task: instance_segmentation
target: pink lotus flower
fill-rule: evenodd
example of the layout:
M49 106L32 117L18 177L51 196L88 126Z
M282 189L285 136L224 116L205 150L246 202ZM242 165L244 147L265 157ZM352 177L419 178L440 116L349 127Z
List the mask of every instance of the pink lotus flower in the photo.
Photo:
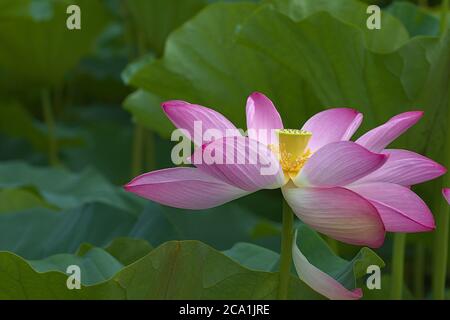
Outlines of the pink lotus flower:
M419 120L424 113L418 111L406 112L393 117L384 124L366 133L354 142L349 141L362 122L363 115L355 110L347 108L328 109L315 115L306 122L300 130L285 129L280 116L272 102L261 93L254 93L248 97L246 109L248 137L241 135L235 126L221 114L208 108L181 101L169 101L162 104L163 110L176 127L186 130L190 137L194 137L194 121L201 121L204 129L217 129L223 134L221 138L200 146L194 151L193 158L202 157L213 149L218 157L225 157L229 151L248 160L252 152L257 154L259 161L208 163L194 163L196 167L177 167L150 172L137 177L125 186L126 190L161 204L179 208L204 209L218 206L261 189L281 188L284 198L298 218L314 229L335 239L351 244L378 247L383 244L386 232L421 232L433 230L435 225L433 216L425 203L409 187L445 174L446 169L432 160L410 151L397 149L385 149L389 144ZM300 278L317 291L332 299L357 299L361 297L361 290L349 291L338 282L308 262L293 242L293 259ZM266 163L278 163L276 170L270 174L261 174ZM260 129L270 131L268 136L256 134Z
M261 93L254 93L247 99L247 129L279 129L280 151L280 166L273 175L261 175L262 164L278 161L277 154L264 145L264 141L259 141L257 151L260 161L254 164L245 163L199 164L194 167L178 167L149 172L137 177L125 186L126 190L159 203L177 208L204 209L218 206L261 189L281 188L284 197L295 213L302 221L318 231L346 243L379 247L384 242L385 232L418 232L434 230L435 226L433 217L426 204L408 187L440 176L447 171L444 167L425 157L406 150L384 148L418 121L424 113L416 111L399 114L384 124L366 133L354 142L349 141L362 122L363 115L355 110L346 108L329 109L315 115L304 124L301 130L285 130L279 114L271 101ZM250 148L249 139L258 140L257 136L243 137L232 123L219 113L208 108L181 101L169 101L162 104L164 112L176 127L186 130L194 137L194 121L201 121L204 128L213 128L223 131L223 137L208 144L216 150L220 150L224 147L238 149L243 144ZM226 129L234 129L236 136L225 136ZM208 149L204 146L193 153L204 153Z

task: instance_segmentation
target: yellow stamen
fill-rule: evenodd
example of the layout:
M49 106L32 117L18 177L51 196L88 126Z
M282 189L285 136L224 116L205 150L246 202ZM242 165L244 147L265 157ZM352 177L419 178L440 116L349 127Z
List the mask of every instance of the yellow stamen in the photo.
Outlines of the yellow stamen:
M312 136L312 133L307 131L294 129L283 129L277 130L277 134L279 146L279 156L281 165L284 172L292 178L296 176L311 155L311 153L307 146Z

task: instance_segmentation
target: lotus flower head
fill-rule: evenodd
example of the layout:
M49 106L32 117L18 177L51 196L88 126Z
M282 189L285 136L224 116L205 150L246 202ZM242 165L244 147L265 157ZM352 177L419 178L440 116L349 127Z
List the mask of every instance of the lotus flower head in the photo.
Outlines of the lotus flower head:
M143 197L172 207L192 209L205 209L217 206L262 189L280 188L287 202L302 221L318 231L338 240L351 244L378 247L382 245L386 232L418 232L434 230L435 226L433 216L424 202L409 187L437 177L447 172L444 167L421 155L410 151L398 149L385 149L390 143L418 121L424 113L418 111L406 112L393 117L384 124L366 133L354 142L349 141L362 122L363 115L355 110L347 108L328 109L315 115L306 122L301 129L284 129L281 118L272 102L261 93L254 93L248 98L246 107L248 136L243 136L232 123L222 115L211 109L181 101L170 101L163 103L163 110L176 127L185 130L190 137L194 137L194 122L201 122L203 130L212 129L222 132L222 137L201 145L192 156L195 167L178 167L149 172L137 177L125 186L126 190L133 192ZM220 161L207 161L212 155ZM227 161L230 154L234 156L233 161ZM253 155L258 161L251 161Z
M421 232L433 230L435 226L433 215L422 199L411 190L410 186L442 176L447 170L434 161L414 152L400 149L385 149L389 144L417 122L424 113L419 111L411 111L394 116L385 123L369 131L353 142L351 138L362 122L364 116L354 109L346 108L329 109L318 113L305 122L300 129L286 129L274 104L262 93L253 93L248 97L246 107L247 135L243 135L227 118L212 109L182 101L169 101L162 104L164 111L173 124L191 138L197 147L190 158L193 167L178 167L149 172L137 177L125 186L126 190L148 199L173 207L192 209L205 209L217 206L262 189L280 188L286 201L298 218L317 231L337 240L350 244L380 247L383 243L386 232ZM319 292L324 292L331 288L331 297L354 299L360 297L361 291L350 292L309 264L304 256L293 246L294 262L301 266L299 275ZM200 123L204 130L215 130L215 139L198 139L195 128Z

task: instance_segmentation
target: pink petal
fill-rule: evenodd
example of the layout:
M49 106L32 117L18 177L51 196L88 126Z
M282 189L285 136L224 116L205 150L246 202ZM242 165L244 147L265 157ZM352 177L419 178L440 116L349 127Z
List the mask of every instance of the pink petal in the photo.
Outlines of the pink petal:
M161 204L177 208L194 209L205 209L217 206L248 194L248 192L230 185L218 180L195 168L182 167L159 170L143 174L135 178L124 187L128 191Z
M329 109L316 114L312 117L303 125L302 129L312 133L312 137L309 143L309 147L313 152L325 145L333 142L349 140L360 125L364 116L354 109L344 108L335 108L333 109Z
M384 124L369 131L359 138L356 142L361 145L374 152L380 152L394 140L402 134L408 129L412 126L417 123L419 119L423 116L423 112L419 111L412 111L408 112L402 113L393 117Z
M328 144L320 149L312 155L298 175L294 178L294 183L298 186L312 185L313 186L343 186L363 177L381 167L386 162L387 156L382 154L376 154L369 151L353 142L347 141L341 141Z
M372 247L378 247L382 245L384 241L385 231L382 221L375 207L368 201L354 192L341 187L325 188L318 188L306 187L302 188L290 187L283 187L282 192L288 204L299 218L305 223L320 232L340 241L351 244L358 245L366 245Z
M377 170L355 182L357 184L371 182L388 182L408 186L417 184L434 179L446 173L446 168L428 158L414 152L405 150L387 149L381 153L389 155L389 157L385 164Z
M315 291L332 300L354 300L362 298L362 290L359 288L352 291L348 290L341 284L333 278L310 263L306 257L302 253L297 246L296 241L297 233L293 242L292 254L293 256L293 261L299 278L303 281Z
M450 188L444 188L442 191L444 197L450 205Z
M421 232L430 231L435 228L435 224L433 216L431 212L423 200L408 188L398 185L390 183L381 183L372 183L350 186L349 188L362 196L371 202L377 209L379 213L387 231L394 232Z
M188 138L192 140L195 144L199 146L206 142L203 139L203 135L207 129L212 129L217 130L222 137L229 136L237 136L241 135L236 127L226 118L221 114L211 109L199 105L177 100L163 102L162 107L167 116L178 129L184 129L189 134ZM196 136L194 133L194 128L197 127Z
M285 183L285 178L277 157L263 144L246 137L226 137L214 141L196 150L191 158L191 162L198 168L208 174L215 177L220 180L244 190L253 192L260 189L268 189L277 188Z
M248 135L251 139L259 141L264 144L272 144L276 143L275 129L282 129L283 125L282 120L277 110L271 100L261 93L255 92L249 96L247 100L246 111Z

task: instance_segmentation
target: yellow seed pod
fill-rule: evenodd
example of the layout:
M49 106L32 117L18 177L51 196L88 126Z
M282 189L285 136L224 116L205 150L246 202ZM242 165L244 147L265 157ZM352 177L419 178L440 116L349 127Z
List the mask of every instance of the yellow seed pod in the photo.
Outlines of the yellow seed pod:
M310 154L309 150L307 148L309 141L312 137L312 133L307 131L294 129L281 129L276 131L278 140L278 146L281 165L284 171L291 176L297 174L300 169L306 162Z

